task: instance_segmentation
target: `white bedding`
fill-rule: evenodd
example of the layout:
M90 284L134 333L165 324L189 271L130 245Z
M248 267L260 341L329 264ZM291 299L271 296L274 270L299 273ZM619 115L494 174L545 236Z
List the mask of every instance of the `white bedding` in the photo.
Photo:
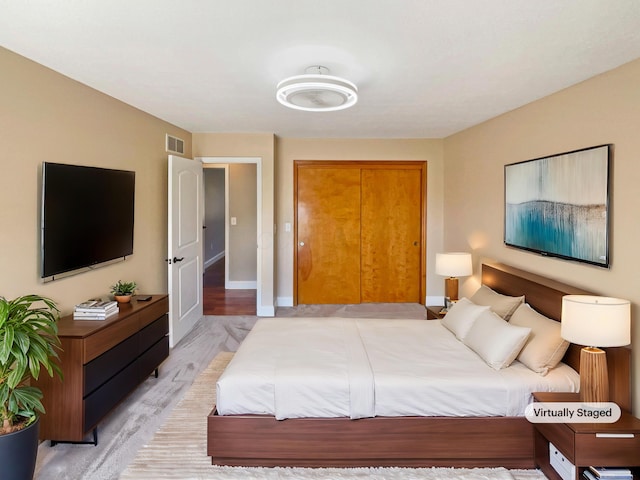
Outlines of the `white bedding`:
M219 415L242 414L268 414L279 419L313 417L341 417L360 418L378 416L522 416L533 391L578 391L579 375L563 363L542 377L518 362L496 372L437 321L327 318L272 318L259 320L244 341L217 383L217 407Z

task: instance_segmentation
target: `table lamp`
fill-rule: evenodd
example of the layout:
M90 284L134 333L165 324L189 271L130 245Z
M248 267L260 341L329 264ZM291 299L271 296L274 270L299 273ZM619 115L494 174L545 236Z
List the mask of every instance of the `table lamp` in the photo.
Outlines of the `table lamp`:
M442 253L436 254L436 258L435 271L437 275L446 276L445 283L445 298L453 302L458 300L458 277L463 276L468 276L472 274L472 258L470 253L456 252Z
M567 341L584 346L580 354L580 399L584 402L609 402L609 387L606 354L600 347L616 347L630 344L630 302L626 300L615 298L584 295L567 295L562 298L561 335Z

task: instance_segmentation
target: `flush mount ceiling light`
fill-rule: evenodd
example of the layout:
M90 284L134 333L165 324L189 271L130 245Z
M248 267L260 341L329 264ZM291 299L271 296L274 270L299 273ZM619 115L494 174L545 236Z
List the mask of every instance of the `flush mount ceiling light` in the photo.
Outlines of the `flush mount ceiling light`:
M277 86L277 100L283 105L293 109L307 111L324 112L341 110L354 106L358 98L356 85L349 81L339 77L328 75L329 71L326 67L320 66L307 67L304 75L295 76L282 80Z

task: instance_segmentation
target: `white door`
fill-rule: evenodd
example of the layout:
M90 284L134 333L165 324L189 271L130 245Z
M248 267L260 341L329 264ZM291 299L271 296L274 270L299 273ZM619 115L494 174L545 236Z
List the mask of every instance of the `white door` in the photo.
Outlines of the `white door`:
M203 316L202 286L203 272L202 251L203 201L203 172L201 162L170 155L169 159L168 210L168 261L169 321L170 347L175 346L184 335L189 332L196 322Z

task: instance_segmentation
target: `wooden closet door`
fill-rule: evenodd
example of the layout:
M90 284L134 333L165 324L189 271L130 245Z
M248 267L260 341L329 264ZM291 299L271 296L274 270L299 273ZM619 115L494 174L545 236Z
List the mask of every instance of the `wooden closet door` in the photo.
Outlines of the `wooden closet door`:
M361 219L361 302L405 302L409 303L420 302L422 243L421 239L422 225L422 172L416 169L363 169L361 183L362 198Z
M312 167L298 167L297 172L297 239L297 301L301 304L319 304L334 303L341 304L360 303L360 169Z

